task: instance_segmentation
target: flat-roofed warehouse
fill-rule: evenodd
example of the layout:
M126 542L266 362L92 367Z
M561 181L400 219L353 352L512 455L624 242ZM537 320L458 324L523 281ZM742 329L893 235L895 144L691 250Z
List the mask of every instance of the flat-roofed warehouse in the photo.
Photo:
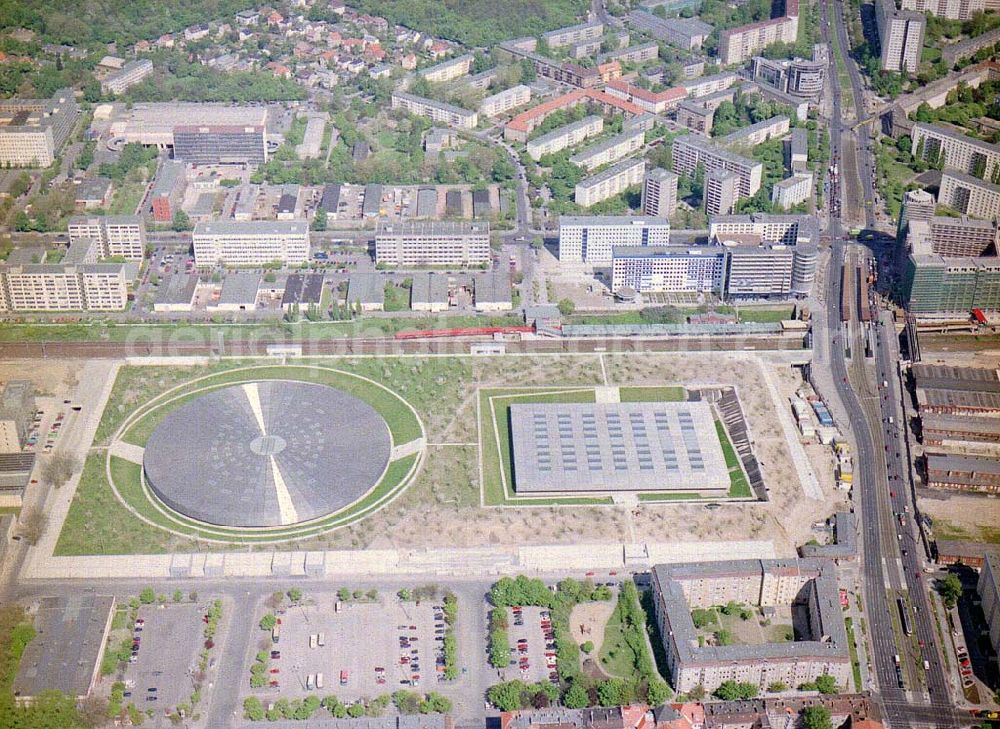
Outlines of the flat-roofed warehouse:
M195 103L166 102L162 103L137 103L130 108L116 107L116 111L120 110L111 124L112 136L121 138L127 143L133 142L165 148L174 146L174 132L177 127L211 127L215 126L264 127L263 141L266 145L266 129L268 114L267 107Z
M115 603L115 597L89 594L74 594L63 597L42 597L34 621L36 636L25 648L12 688L15 696L20 700L29 702L43 692L55 689L79 701L89 695L99 675L101 658L111 625Z
M645 403L532 403L510 405L510 414L516 492L529 494L595 492L681 491L720 495L729 491L730 477L716 429L712 407L706 402L649 402Z

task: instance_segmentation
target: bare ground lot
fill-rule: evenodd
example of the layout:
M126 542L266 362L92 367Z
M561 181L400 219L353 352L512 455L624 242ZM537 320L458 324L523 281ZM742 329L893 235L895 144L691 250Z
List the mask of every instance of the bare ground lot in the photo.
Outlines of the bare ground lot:
M785 405L800 381L796 370L761 364L755 355L683 353L629 355L625 354L438 358L323 359L316 364L354 371L382 382L414 405L426 427L429 445L422 471L398 499L364 521L314 538L281 545L284 549L402 548L662 540L773 539L778 554L789 555L812 536L808 526L847 502L844 494L833 490L832 456L825 446L807 446L807 453L826 495L822 502L805 498L769 392L763 384L761 367L768 366ZM610 385L728 384L737 386L770 495L769 503L731 505L710 512L701 505L680 503L642 503L637 506L488 508L479 507L479 467L476 386L603 384L606 375ZM135 377L155 378L169 385L226 365L214 362L211 367L127 368ZM122 417L134 407L143 387L130 379L125 398L113 393L108 408ZM41 381L53 389L73 367L53 366ZM203 549L205 545L182 541L172 547L176 552ZM27 361L14 366L18 372L42 372Z
M936 539L979 541L1000 544L1000 499L990 497L955 494L944 494L940 497L920 497L918 501L919 509L933 519L933 532Z

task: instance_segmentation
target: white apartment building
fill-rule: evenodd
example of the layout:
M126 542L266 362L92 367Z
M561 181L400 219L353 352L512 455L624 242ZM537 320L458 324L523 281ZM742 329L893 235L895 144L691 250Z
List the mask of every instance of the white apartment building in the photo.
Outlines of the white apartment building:
M553 154L567 148L579 144L586 139L600 134L603 130L603 118L596 115L589 115L578 121L561 126L537 138L527 142L527 153L536 161L547 154Z
M604 24L598 21L589 22L557 29L544 33L543 37L550 48L556 48L573 45L602 38L604 31Z
M974 13L985 11L985 0L902 0L901 6L903 10L914 11L920 13L927 13L939 17L956 20L969 20Z
M499 115L530 102L532 92L528 86L521 84L485 97L479 105L479 115L486 117L491 117Z
M875 4L877 27L881 49L881 70L914 73L918 71L926 23L925 16L920 13L908 10L896 10L895 0L877 0Z
M442 83L466 75L470 72L474 59L472 54L467 54L451 59L447 60L419 71L418 74L432 83Z
M430 222L383 222L379 223L375 238L375 263L393 266L423 266L434 265L471 267L490 262L490 225L485 222L464 222L452 221Z
M612 249L617 246L669 246L670 222L664 218L648 216L561 216L559 223L559 261L565 263L585 263L595 265L609 265L612 261Z
M193 243L196 266L226 265L235 267L263 265L278 261L286 265L297 265L309 261L310 238L307 220L294 220L290 221L210 221L197 224L193 233Z
M688 98L695 98L712 94L729 88L739 82L740 78L735 72L723 72L722 73L696 78L682 83L682 87L686 90Z
M588 207L622 192L633 186L642 184L645 173L645 160L641 158L630 158L617 163L597 174L581 180L575 187L574 200L577 204L583 207Z
M786 210L810 199L812 194L813 182L812 173L795 175L775 183L772 189L772 203L778 206L781 210Z
M727 147L737 146L752 147L767 141L787 134L790 128L790 119L782 114L762 121L717 138L713 141L720 146Z
M100 82L102 92L116 95L122 93L130 87L138 83L148 76L153 72L153 65L150 59L139 59L125 64L120 70L113 72Z
M19 167L46 167L52 164L72 130L80 113L72 89L64 89L56 92L51 99L10 99L0 100L0 166Z
M725 266L726 249L720 246L681 247L677 246L615 246L613 250L612 271L612 291L616 293L626 288L630 288L640 293L657 292L721 293Z
M720 215L727 215L732 213L739 198L740 177L736 173L721 169L713 169L706 172L704 180L704 202L706 214L711 216Z
M765 48L775 43L793 43L797 40L798 17L780 17L754 23L722 31L719 36L719 55L724 65L744 63Z
M143 261L146 243L146 233L145 222L141 216L128 215L118 216L83 216L71 218L68 224L68 231L71 244L78 240L87 239L96 241L99 245L98 258L116 257L134 261Z
M602 166L619 160L641 150L645 143L645 133L641 128L623 132L595 145L588 147L569 158L572 163L588 171L592 171Z
M109 311L120 310L126 308L128 295L124 264L116 263L75 265L57 264L38 264L0 267L0 286L3 290L2 302L5 310L23 312L33 311L48 312L71 311Z
M995 176L1000 175L1000 146L969 137L957 131L946 127L915 122L911 134L913 154L926 161L938 163L944 168L949 168L988 180L993 180Z
M1000 186L960 171L948 168L943 171L937 200L938 204L945 205L971 217L991 220L1000 217Z
M649 216L663 217L670 218L676 213L678 194L678 175L662 168L653 168L647 172L643 186L641 201L643 214Z
M478 113L446 103L397 91L392 93L391 102L391 109L403 109L412 114L427 117L436 122L463 129L474 129L478 123Z
M699 164L703 164L706 171L722 169L740 175L740 184L739 191L740 197L750 197L760 189L763 169L762 163L731 152L714 144L707 139L696 134L687 134L676 139L673 146L672 164L674 173L693 175Z

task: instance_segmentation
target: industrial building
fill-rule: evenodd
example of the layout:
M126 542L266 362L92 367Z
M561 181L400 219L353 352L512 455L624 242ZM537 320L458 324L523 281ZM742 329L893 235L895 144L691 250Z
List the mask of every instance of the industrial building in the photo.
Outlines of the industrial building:
M137 103L122 110L111 124L111 134L125 143L138 143L163 149L173 148L175 144L174 132L177 127L212 127L239 128L252 127L261 129L261 154L266 155L266 130L268 115L267 106L240 106L206 103L164 102L160 103Z
M419 71L418 75L432 83L440 83L452 80L469 74L474 60L473 54L465 54L442 62Z
M642 149L645 142L645 132L640 129L636 129L623 132L585 149L569 158L572 163L588 171L592 171L607 164L613 163Z
M395 90L391 98L391 108L396 109L401 108L412 114L427 117L437 123L441 123L464 129L474 129L478 123L478 113L449 104Z
M740 177L736 173L721 169L710 169L704 175L704 204L706 214L710 216L727 215L733 213L739 194Z
M186 274L177 272L162 282L157 291L153 307L154 312L161 313L186 313L193 310L195 296L199 281L197 274Z
M596 136L602 132L604 124L603 118L597 115L589 115L581 119L559 127L537 138L529 140L527 144L527 151L530 157L536 161L548 154L554 154L562 150L579 144L588 138Z
M20 453L25 444L36 410L34 384L27 380L9 380L4 385L0 395L0 454Z
M244 266L259 266L279 262L285 265L299 265L309 260L310 237L307 222L303 220L287 221L216 221L197 223L193 233L193 245L195 262L198 267L221 265L237 267Z
M944 446L960 446L965 447L973 443L1000 443L1000 418L988 417L966 417L929 412L921 415L921 425L922 441L925 445Z
M237 164L258 166L267 162L267 137L265 125L178 125L174 127L173 134L174 144L173 148L174 158L195 165Z
M384 310L385 284L385 278L378 273L356 272L349 277L346 302L349 308L353 309L358 308L363 312L380 311Z
M486 97L480 102L479 114L484 117L491 117L496 116L528 103L531 98L531 91L528 86L520 84Z
M232 312L251 311L255 310L261 281L261 277L259 273L251 271L237 271L228 274L223 281L219 297L206 305L206 310L212 312Z
M429 273L419 273L413 276L410 292L411 292L410 306L411 310L416 311L435 313L445 311L450 307L448 277L443 274L431 272Z
M424 266L433 265L469 267L481 265L490 262L490 227L488 222L466 222L452 221L430 222L415 221L409 222L389 222L381 221L378 226L375 237L375 264L394 266Z
M851 657L838 594L838 588L833 561L817 559L794 560L743 560L653 566L652 572L653 606L674 688L678 693L686 693L698 687L710 693L726 681L751 683L763 693L770 684L778 682L794 687L825 674L832 676L839 687L846 687L851 679ZM715 645L699 639L691 615L691 610L727 604L730 600L764 609L791 608L806 617L807 634L797 641L754 645Z
M995 369L956 367L918 363L911 366L911 373L914 379L918 406L922 418L932 414L968 417L972 416L993 418L1000 415L1000 373Z
M100 82L102 93L116 95L121 94L130 87L140 82L153 73L153 62L148 59L139 59L125 64L121 69L111 73Z
M706 171L717 170L724 170L738 174L740 178L739 197L750 197L760 190L763 166L760 162L731 152L698 135L688 134L675 139L673 147L672 165L674 173L693 175L701 163Z
M937 200L938 204L945 205L963 214L976 218L994 220L1000 217L1000 185L995 184L955 169L945 168L942 173Z
M798 28L798 17L786 17L775 18L721 31L718 44L719 56L724 65L744 63L762 50L775 43L796 43Z
M294 273L287 277L281 301L281 306L284 311L307 311L311 308L318 308L322 300L324 282L325 276L320 273L308 273L304 274Z
M700 48L713 30L712 26L695 18L677 18L665 19L641 10L633 10L628 15L628 21L631 25L655 38L687 50L691 50Z
M730 474L722 450L712 407L708 402L644 402L640 403L528 403L510 405L510 417L515 491L520 495L534 495L680 491L724 496L730 488Z
M926 458L927 484L929 488L976 493L993 494L1000 493L1000 459L994 457L927 453Z
M50 99L0 99L0 167L48 167L53 163L67 140L80 114L72 89L58 90Z
M511 277L508 272L501 270L494 270L482 273L478 273L473 276L473 285L474 307L477 311L486 312L509 311L513 308L511 282Z
M612 252L612 291L617 294L630 289L638 293L706 293L721 294L724 282L726 250L719 246L698 246L690 247L676 246L650 245L646 246L614 246Z
M580 181L575 187L574 200L577 204L585 208L623 192L630 187L642 184L645 172L645 160L641 158L631 158L617 163L594 175Z
M151 207L152 218L155 222L162 223L170 222L181 204L186 184L186 173L184 163L171 160L165 160L157 172L149 198Z
M671 218L676 212L678 195L678 176L672 172L659 167L651 169L647 172L644 180L641 201L642 214L648 216Z
M926 24L926 20L924 14L908 10L897 10L894 0L876 0L875 5L876 23L880 46L880 68L885 71L917 73L920 61Z
M68 225L68 232L71 245L79 240L90 239L97 243L95 254L97 259L114 257L134 261L143 261L146 244L146 230L143 218L135 215L119 215L117 216L87 216L70 218Z
M612 261L612 248L619 246L664 246L670 243L670 224L666 218L647 216L561 216L559 222L559 261L566 263L585 263L593 265L609 265Z

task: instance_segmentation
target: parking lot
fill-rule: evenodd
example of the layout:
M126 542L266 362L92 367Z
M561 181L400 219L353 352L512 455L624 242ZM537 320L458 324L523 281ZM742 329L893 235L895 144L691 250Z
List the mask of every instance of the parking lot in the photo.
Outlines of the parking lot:
M125 701L134 703L139 710L155 709L155 726L170 724L164 715L179 704L188 703L193 689L192 674L197 666L199 651L202 645L204 607L196 604L169 604L160 606L146 605L139 609L136 623L133 627L133 646L134 658L128 665L124 676L126 687Z
M304 696L312 691L335 692L343 702L395 691L401 688L422 692L444 688L443 642L445 628L440 598L417 603L400 601L394 596L385 596L374 602L343 602L337 610L338 599L333 595L316 595L305 604L288 607L279 617L281 621L279 642L270 646L279 656L270 660L270 670L279 669L269 677L279 683L276 689L285 697ZM322 685L317 687L317 678L322 674Z
M555 645L548 611L538 607L508 608L508 633L511 644L511 660L504 672L504 681L517 679L531 683L549 680L558 683L557 665L555 653Z
M40 453L51 453L57 444L60 433L75 414L71 403L51 398L37 398L37 404L38 408L26 438L25 451Z

